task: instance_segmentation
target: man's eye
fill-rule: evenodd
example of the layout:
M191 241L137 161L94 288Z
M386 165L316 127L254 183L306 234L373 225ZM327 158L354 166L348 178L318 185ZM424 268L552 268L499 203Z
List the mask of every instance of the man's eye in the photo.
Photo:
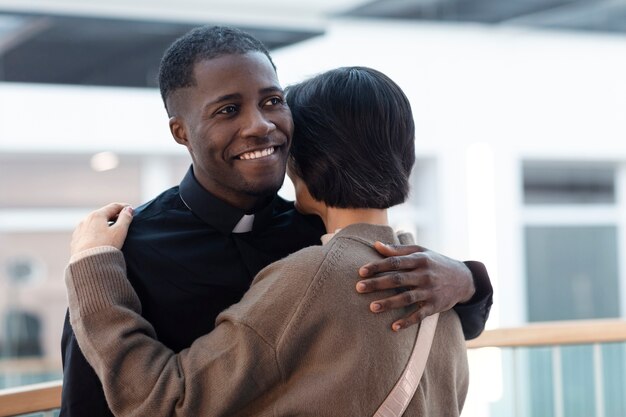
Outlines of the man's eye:
M229 114L233 113L237 111L237 107L233 105L229 105L220 109L217 113L224 114Z
M276 105L281 104L283 103L283 99L279 97L273 97L271 98L265 102L265 105Z

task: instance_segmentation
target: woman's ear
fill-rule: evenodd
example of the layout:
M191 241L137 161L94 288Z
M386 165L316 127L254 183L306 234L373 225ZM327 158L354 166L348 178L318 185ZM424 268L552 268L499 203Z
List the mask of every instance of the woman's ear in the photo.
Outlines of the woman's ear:
M172 135L176 142L184 146L188 146L187 132L184 124L180 117L174 116L169 118L169 127Z

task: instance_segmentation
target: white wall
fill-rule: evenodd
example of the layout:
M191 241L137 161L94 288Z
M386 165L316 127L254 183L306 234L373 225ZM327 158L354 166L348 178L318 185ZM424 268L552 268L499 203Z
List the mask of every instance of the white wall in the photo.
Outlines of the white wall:
M130 153L169 153L180 151L170 135L167 116L160 99L158 91L151 89L110 88L94 87L6 83L0 83L0 118L0 152L97 152L105 150Z

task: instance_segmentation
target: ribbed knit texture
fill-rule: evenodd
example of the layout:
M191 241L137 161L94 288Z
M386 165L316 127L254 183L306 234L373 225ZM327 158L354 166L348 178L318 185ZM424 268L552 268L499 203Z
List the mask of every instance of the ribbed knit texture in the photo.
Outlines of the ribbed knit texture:
M66 277L71 276L75 279L66 279L66 284L69 292L74 292L80 301L77 305L79 314L83 316L98 312L106 309L113 305L124 305L141 314L141 304L132 287L126 278L126 269L123 255L120 251L110 247L98 247L81 253L81 258L67 266L70 273ZM97 256L99 262L95 264L90 256ZM92 279L97 275L99 279Z
M220 314L215 331L195 341L191 347L176 354L156 341L153 329L137 312L136 297L129 295L130 285L124 284L124 264L119 253L103 252L80 260L66 269L72 324L81 349L101 380L111 409L117 416L203 416L267 416L356 417L371 416L389 393L406 366L417 334L417 326L395 333L390 330L392 322L408 312L393 311L376 314L369 312L368 303L395 293L357 294L358 267L381 256L373 249L373 242L398 243L389 227L359 224L347 227L337 233L327 245L307 248L263 269L241 301ZM441 313L425 373L404 416L458 417L467 392L468 372L464 338L456 312Z

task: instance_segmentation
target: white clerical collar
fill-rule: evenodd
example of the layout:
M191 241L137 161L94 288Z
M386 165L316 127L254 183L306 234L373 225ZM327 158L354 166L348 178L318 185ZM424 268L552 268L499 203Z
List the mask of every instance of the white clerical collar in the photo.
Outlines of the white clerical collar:
M232 233L244 233L252 231L254 220L255 215L253 214L247 215L249 214L245 214L236 225L232 231Z

